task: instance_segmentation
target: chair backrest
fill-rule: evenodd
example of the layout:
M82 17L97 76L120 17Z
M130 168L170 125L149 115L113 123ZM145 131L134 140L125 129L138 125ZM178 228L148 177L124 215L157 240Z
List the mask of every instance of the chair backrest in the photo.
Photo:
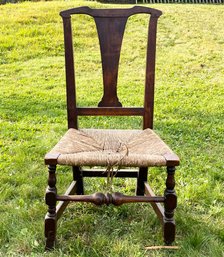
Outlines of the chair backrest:
M68 126L70 128L78 128L78 116L95 116L99 115L110 116L143 116L143 129L149 128L153 128L153 116L154 94L155 63L156 41L157 21L162 12L155 9L144 7L136 6L129 9L92 9L88 7L79 7L63 11L59 14L63 17L64 33L65 55L66 74L67 104ZM72 38L71 17L74 14L85 14L94 18L97 29L100 45L103 75L103 81L104 91L102 99L96 108L77 107L76 102L75 76ZM117 98L117 86L118 70L121 46L125 28L128 17L141 13L150 14L148 33L148 37L146 63L144 103L144 107L134 107L124 108Z

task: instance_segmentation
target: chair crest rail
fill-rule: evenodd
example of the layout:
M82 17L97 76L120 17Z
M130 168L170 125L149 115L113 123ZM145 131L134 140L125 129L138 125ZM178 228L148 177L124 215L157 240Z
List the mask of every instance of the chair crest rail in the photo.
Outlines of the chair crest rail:
M159 10L141 6L135 6L131 8L125 9L127 8L117 9L91 9L91 8L87 6L83 6L83 7L74 8L63 11L60 12L61 17L65 18L69 18L71 14L85 14L89 15L93 17L128 17L135 14L146 13L147 13L155 17L160 17L162 14L163 13Z

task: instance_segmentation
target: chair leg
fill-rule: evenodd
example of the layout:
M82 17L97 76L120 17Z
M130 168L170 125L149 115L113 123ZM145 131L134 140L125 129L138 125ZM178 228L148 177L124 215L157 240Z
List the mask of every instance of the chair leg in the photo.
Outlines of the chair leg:
M175 229L176 229L174 217L174 211L177 205L177 197L174 189L175 185L175 181L174 177L175 171L175 167L167 167L167 171L166 188L164 194L165 199L164 204L164 242L168 245L172 244L172 243L175 239Z
M56 215L56 198L57 194L56 183L56 174L55 176L56 169L56 165L49 165L48 168L49 175L48 180L48 186L46 192L45 199L46 203L48 206L48 211L45 217L45 235L46 241L45 250L49 250L53 249L55 245L56 235L57 218Z
M145 193L145 182L147 181L148 169L147 167L140 167L139 170L137 181L136 195L144 195Z
M81 168L77 166L73 166L72 169L73 167L73 180L76 181L77 188L76 193L78 195L84 195L84 191L83 178Z

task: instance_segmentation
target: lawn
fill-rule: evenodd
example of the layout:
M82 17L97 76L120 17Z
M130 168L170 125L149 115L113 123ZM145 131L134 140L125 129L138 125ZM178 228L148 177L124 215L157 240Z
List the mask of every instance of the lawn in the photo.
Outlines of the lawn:
M62 24L59 11L76 6L89 5L93 7L118 7L118 5L104 5L96 2L78 1L53 1L0 5L0 175L0 256L114 256L187 256L191 257L206 256L216 257L224 256L224 183L223 160L224 144L223 140L224 120L223 102L224 96L224 5L214 5L154 4L150 6L164 11L158 25L155 114L154 130L174 149L181 159L181 166L177 168L176 189L178 196L178 207L176 212L177 234L175 245L179 246L180 250L145 250L145 246L163 245L160 225L151 207L147 204L132 204L119 207L96 207L90 204L71 204L58 224L58 240L56 250L50 253L44 253L43 223L47 207L44 202L47 174L43 161L44 154L50 149L66 130L65 80ZM100 89L102 88L99 48L93 23L90 18L80 17L72 23L75 30L76 61L78 104L90 106L97 103L101 97ZM147 16L131 18L128 24L121 55L119 79L119 94L121 102L126 106L141 105L142 99L139 95L143 90L144 66L144 51L146 35ZM140 119L117 118L81 118L79 127L104 127L141 128ZM165 173L164 169L154 168L149 171L149 180L156 193L163 194ZM131 179L114 179L111 191L121 190L125 194L134 194L135 182ZM63 167L58 170L58 185L59 193L63 193L72 176L69 168ZM86 192L108 191L105 179L90 181L86 179Z

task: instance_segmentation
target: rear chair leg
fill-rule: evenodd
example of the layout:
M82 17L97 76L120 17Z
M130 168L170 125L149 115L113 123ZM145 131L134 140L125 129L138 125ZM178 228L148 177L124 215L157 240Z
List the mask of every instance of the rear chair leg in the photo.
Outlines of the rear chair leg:
M144 197L145 191L145 182L147 181L148 169L147 167L140 167L139 170L137 181L136 195L143 195Z
M55 176L56 169L56 165L49 165L48 168L49 175L48 180L48 186L46 192L45 199L46 203L48 206L48 211L45 217L45 233L46 243L45 250L49 250L53 249L55 245L56 235L56 227L57 223L56 212L56 198L57 194L56 183L56 174Z
M168 245L172 244L172 243L175 239L175 228L176 228L175 224L174 215L174 211L177 205L177 197L174 189L175 185L175 181L174 177L175 171L175 167L167 167L167 171L166 188L164 194L165 199L164 204L164 242Z
M72 167L73 169L73 180L76 181L77 188L76 193L78 195L84 195L83 177L82 174L81 168L78 166L74 166Z

